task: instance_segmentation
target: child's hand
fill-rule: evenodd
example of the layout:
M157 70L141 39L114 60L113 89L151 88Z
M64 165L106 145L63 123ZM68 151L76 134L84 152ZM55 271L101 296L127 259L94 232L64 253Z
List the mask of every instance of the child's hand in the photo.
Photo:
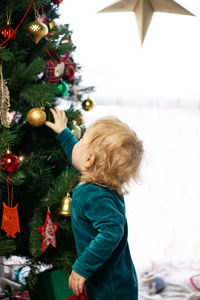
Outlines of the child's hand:
M55 109L50 109L53 115L54 119L54 123L47 121L46 120L45 125L49 127L54 131L59 134L62 130L66 128L68 120L68 119L64 111L62 110L60 111L56 106Z
M72 271L69 277L69 288L73 290L74 294L78 295L83 292L84 284L86 280L87 279L83 277L77 273L73 270Z

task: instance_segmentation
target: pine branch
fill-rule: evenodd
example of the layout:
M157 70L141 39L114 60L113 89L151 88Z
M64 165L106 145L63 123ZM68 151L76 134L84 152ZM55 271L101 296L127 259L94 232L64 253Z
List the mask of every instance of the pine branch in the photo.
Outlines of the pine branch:
M0 239L0 256L7 256L11 254L11 253L15 251L16 247L14 241L11 239L6 238L1 236Z
M17 137L17 133L16 131L12 131L8 129L3 126L0 126L0 153L5 153L8 148L10 148L15 144Z
M57 92L57 85L55 84L40 84L36 83L38 84L33 84L27 87L27 86L21 90L20 95L21 97L29 103L30 107L35 107L33 106L40 107L41 107L42 102L40 101L42 100L45 102L43 103L48 102L55 101L55 95Z

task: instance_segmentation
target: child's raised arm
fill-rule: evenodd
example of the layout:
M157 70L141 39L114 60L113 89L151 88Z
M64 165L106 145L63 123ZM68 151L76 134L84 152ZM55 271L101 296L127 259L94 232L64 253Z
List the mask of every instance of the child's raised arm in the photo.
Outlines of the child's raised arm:
M63 130L65 129L67 125L68 119L64 111L63 110L59 110L56 106L53 110L51 107L50 111L52 112L54 120L54 123L47 121L46 120L45 125L52 129L52 130L58 134Z

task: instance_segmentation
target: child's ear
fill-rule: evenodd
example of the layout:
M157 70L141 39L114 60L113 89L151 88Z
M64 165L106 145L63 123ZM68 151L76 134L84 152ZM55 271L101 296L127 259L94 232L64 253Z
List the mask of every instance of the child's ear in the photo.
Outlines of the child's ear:
M86 168L90 168L93 164L95 159L95 155L91 153L92 154L88 154L86 158L85 167Z

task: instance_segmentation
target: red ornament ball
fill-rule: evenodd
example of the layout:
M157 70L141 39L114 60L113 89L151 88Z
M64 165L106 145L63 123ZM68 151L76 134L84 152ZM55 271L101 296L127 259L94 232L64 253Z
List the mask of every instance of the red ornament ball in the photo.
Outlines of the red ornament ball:
M3 170L7 172L12 173L16 172L19 168L20 164L19 162L19 158L16 155L12 154L7 154L1 158L1 162L0 163Z
M16 32L11 28L9 24L7 24L4 28L0 30L0 42L1 44L7 40L8 40L7 42L2 45L3 46L7 46L10 42L15 40L16 36Z

